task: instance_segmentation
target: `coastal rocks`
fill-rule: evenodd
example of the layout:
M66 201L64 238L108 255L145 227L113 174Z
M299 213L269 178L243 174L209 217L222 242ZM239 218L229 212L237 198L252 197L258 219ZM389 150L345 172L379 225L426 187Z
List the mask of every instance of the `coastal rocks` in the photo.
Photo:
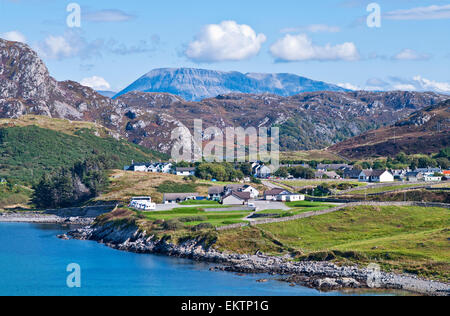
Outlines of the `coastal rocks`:
M69 237L65 234L61 234L63 235L57 235L57 238L64 240L69 240Z
M317 288L321 290L332 290L344 288L360 288L361 286L360 282L359 282L352 278L339 278L335 279L331 278L325 278L321 279L318 279L314 280L312 284L313 284L315 288Z
M253 255L243 255L219 252L211 247L205 246L204 241L200 239L185 240L176 244L165 238L159 239L148 235L132 225L124 225L120 226L108 223L104 225L88 226L68 233L72 238L84 240L91 240L103 243L113 248L131 252L161 254L217 264L212 270L219 271L226 271L236 273L263 273L290 276L284 280L292 284L299 284L319 289L323 291L345 289L368 288L372 271L352 266L338 266L330 262L300 261L293 261L288 258L266 256L260 253ZM377 289L399 289L422 294L450 296L450 284L425 280L409 275L402 275L380 272L377 276L376 285Z

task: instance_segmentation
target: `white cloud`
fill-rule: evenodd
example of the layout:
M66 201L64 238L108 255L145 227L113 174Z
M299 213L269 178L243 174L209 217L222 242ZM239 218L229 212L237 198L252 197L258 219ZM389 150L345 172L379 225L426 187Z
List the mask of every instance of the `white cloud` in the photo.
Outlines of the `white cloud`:
M94 22L123 22L131 20L135 18L135 16L131 15L120 10L116 10L112 9L113 10L103 10L92 12L88 12L83 14L83 19Z
M389 89L392 90L409 91L413 91L417 90L415 86L412 84L395 84Z
M388 12L383 16L387 19L396 20L425 20L446 19L450 19L450 5L441 5L443 6L436 5L432 5L427 7L418 7L410 9L402 10L397 10Z
M13 41L17 42L26 43L26 38L23 34L18 31L9 31L11 32L0 33L0 38L2 38L8 41Z
M66 37L62 36L57 36L49 35L44 41L40 43L38 47L36 48L39 53L45 58L54 59L59 59L63 58L72 57L78 52L77 46L72 46L70 42Z
M109 90L111 87L109 83L103 78L98 76L92 76L94 77L85 78L81 81L81 85L89 87L95 90Z
M196 37L194 41L189 44L185 52L186 57L198 62L208 62L237 61L247 59L258 54L262 45L266 40L265 34L258 34L249 26L244 24L240 25L233 21L224 21L219 24L213 24L205 26L202 30Z
M332 26L324 24L312 24L304 27L292 28L286 28L281 30L281 33L295 33L302 32L321 33L337 33L341 31L340 27L336 26Z
M281 61L294 61L317 60L323 61L332 60L342 60L351 61L358 60L360 56L354 43L348 42L342 44L334 45L329 44L322 46L315 45L307 35L303 34L296 35L286 34L283 38L279 39L276 43L271 46L270 51L275 58Z
M354 85L350 83L338 83L337 86L338 86L345 89L358 91L359 90L363 90L362 88L356 85Z
M49 35L42 41L34 45L34 49L38 52L41 57L49 59L62 59L78 57L84 59L88 59L94 57L101 57L105 53L109 53L117 55L126 55L150 53L156 50L160 40L157 35L153 35L148 39L141 39L138 43L127 45L112 39L96 39L91 41L86 39L83 35L83 32L78 30L68 30L62 35Z
M450 94L450 83L444 82L440 82L424 78L419 75L412 78L390 77L385 81L377 78L372 78L367 81L365 86L363 85L361 86L350 83L340 83L336 85L346 89L354 90L377 91L433 91L431 92Z
M398 60L410 60L408 61L417 60L428 60L430 57L430 55L417 52L417 51L410 49L404 49L393 57L393 59Z
M446 93L450 93L450 83L444 82L439 82L427 79L420 76L415 76L413 79L417 86L424 90L429 90L437 92Z

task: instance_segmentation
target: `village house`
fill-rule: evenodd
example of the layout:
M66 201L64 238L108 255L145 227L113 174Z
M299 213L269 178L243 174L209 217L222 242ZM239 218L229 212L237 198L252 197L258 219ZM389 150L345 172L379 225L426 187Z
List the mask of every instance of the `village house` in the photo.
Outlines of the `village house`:
M407 179L406 174L411 171L407 169L395 169L391 170L391 172L393 175L395 180L402 180Z
M282 193L276 196L276 201L285 202L289 202L304 201L305 199L305 195L296 194L289 192L287 193Z
M259 197L260 192L255 188L249 185L244 185L244 186L241 191L242 192L249 192L252 199L255 199Z
M444 169L443 174L446 178L450 178L450 170L445 170Z
M315 172L315 178L318 179L341 179L341 175L340 177L335 171L317 171L319 172Z
M427 182L438 182L442 181L442 176L438 176L427 174L428 175L424 175L424 181Z
M144 163L138 163L134 164L134 163L130 166L125 166L124 171L141 172L148 172L148 164Z
M269 178L272 174L272 170L268 167L264 165L260 164L254 164L253 169L252 167L253 174L255 177L265 179L265 178Z
M384 170L364 170L360 172L359 181L362 182L370 182L381 183L394 182L394 178L392 174L388 171Z
M166 204L172 204L179 203L190 200L195 200L199 197L198 193L167 193L163 195L163 203Z
M321 163L317 165L317 170L325 172L329 170L334 170L334 171L338 170L342 170L350 168L352 168L353 167L347 164L323 164Z
M190 167L185 168L183 167L177 167L175 171L175 174L178 176L191 176L195 175L196 168Z
M223 186L213 186L208 189L208 199L211 200L216 201L220 201L221 199L225 194L225 187Z
M223 197L222 202L223 205L246 205L251 198L249 192L239 192L235 191Z
M406 180L410 182L416 182L424 180L424 176L423 173L419 172L407 172L405 175Z
M418 172L420 172L425 175L432 175L436 173L442 173L442 169L440 168L433 168L427 167L429 168L418 168L413 171Z
M150 197L133 197L130 202L129 207L144 211L155 210L156 208L156 204L152 202L152 198Z
M278 195L287 194L292 194L289 191L281 188L274 188L264 192L264 199L268 201L272 201L276 200Z
M173 166L172 163L137 163L131 162L133 163L129 166L124 166L124 171L140 172L161 173L170 173Z
M350 168L346 168L342 171L344 171L343 175L345 179L359 179L359 178L361 171L361 170Z

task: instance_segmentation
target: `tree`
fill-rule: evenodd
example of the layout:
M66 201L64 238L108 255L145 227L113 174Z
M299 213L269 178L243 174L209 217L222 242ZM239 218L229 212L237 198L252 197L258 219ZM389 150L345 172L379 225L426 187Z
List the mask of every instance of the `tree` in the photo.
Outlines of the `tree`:
M243 174L243 175L247 176L251 176L252 174L252 167L250 163L243 163L240 165L240 169Z
M315 177L315 172L311 169L306 168L299 166L298 167L292 168L290 171L291 174L296 178L310 179L314 179Z
M286 167L282 167L278 169L274 174L274 176L282 178L287 178L289 176L289 172L287 168Z

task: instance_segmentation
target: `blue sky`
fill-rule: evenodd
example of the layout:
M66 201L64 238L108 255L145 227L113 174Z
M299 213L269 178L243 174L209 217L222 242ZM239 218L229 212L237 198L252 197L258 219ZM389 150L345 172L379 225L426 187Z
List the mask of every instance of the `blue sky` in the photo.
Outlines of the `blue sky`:
M287 72L352 88L375 90L401 89L406 90L429 90L450 93L450 43L449 39L450 21L450 1L432 0L376 0L381 10L381 28L367 27L367 5L375 1L352 0L301 1L297 0L229 0L225 1L209 0L173 1L133 0L125 1L109 0L83 1L47 0L0 0L0 37L25 42L38 51L54 77L59 80L71 79L97 88L119 91L153 68L174 67L191 67L244 72ZM81 8L81 28L68 28L66 21L68 14L66 8L69 3L78 3Z

